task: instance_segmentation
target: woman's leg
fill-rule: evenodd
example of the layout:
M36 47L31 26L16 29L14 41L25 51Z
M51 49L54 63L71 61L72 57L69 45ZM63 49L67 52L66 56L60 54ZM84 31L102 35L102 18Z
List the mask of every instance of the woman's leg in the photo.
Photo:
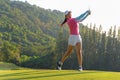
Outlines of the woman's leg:
M80 67L82 71L82 42L78 42L76 45L76 52L78 60L79 67Z
M59 60L58 64L57 62L58 68L60 71L64 62L71 53L73 49L73 46L72 45L68 45L67 51L66 52L63 56L61 60L60 62Z
M67 51L66 52L63 56L61 60L62 63L65 63L63 62L67 59L68 55L69 57L73 49L73 46L72 45L68 45Z

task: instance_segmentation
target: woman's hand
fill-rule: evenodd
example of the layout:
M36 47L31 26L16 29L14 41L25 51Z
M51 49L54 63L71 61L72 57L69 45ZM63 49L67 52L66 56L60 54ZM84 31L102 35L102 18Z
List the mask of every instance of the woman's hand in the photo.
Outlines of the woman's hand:
M91 10L89 8L88 12L90 16L91 14Z
M60 27L64 26L62 25L64 24L60 24Z

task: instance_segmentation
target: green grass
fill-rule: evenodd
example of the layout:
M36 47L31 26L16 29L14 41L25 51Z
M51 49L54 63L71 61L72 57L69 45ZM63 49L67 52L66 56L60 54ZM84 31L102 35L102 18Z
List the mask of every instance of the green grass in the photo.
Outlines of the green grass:
M62 71L56 70L42 70L38 69L40 70L32 69L21 69L19 70L0 70L0 80L120 80L120 72L113 72L101 71L85 70L82 72L75 70L60 70Z
M16 64L4 62L0 62L0 70L16 70L21 69L21 67L14 65Z

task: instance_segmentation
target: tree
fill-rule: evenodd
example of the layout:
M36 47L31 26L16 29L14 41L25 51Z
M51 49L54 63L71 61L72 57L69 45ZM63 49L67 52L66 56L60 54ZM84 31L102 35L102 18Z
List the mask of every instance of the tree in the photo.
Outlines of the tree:
M19 51L19 49L15 46L10 44L10 43L6 41L5 43L4 41L2 48L1 47L1 52L0 57L1 55L1 61L12 62L17 64L19 61L20 56Z

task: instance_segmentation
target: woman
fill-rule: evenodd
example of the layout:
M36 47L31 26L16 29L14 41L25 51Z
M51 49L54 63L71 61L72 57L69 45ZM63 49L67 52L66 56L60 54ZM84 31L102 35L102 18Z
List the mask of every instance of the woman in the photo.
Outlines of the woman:
M79 22L82 22L87 16L91 14L91 12L92 11L88 10L79 16L75 18L72 18L71 11L66 11L65 14L65 20L62 22L61 27L66 23L68 24L70 31L70 35L68 41L68 47L66 52L63 56L61 60L57 63L58 67L58 68L60 71L64 62L71 53L73 49L74 45L76 48L76 52L78 60L79 68L80 71L84 70L82 68L82 39L79 33Z

